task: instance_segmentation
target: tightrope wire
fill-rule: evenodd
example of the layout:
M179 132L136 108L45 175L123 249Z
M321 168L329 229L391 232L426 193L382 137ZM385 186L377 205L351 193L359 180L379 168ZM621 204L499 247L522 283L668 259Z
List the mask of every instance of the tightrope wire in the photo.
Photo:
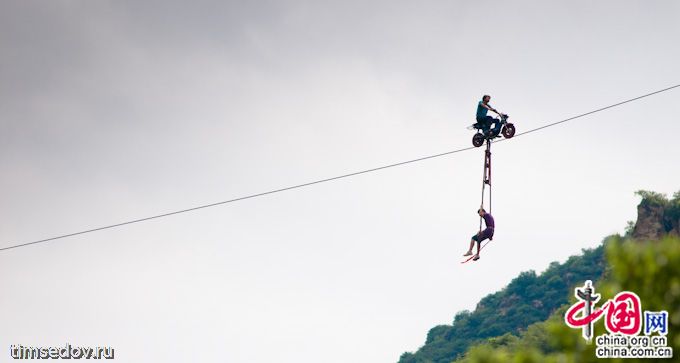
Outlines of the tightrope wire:
M47 242L123 226L198 210L231 203L282 192L359 175L431 159L475 149L476 147L472 146L455 150L396 163L359 171L337 176L296 185L227 200L151 216L71 233L29 242L12 245L0 248L0 251L8 250ZM515 135L514 137L518 137L524 135L573 120L641 99L680 87L680 84L669 87L613 104L588 112L522 132ZM495 142L504 141L508 139L502 139Z

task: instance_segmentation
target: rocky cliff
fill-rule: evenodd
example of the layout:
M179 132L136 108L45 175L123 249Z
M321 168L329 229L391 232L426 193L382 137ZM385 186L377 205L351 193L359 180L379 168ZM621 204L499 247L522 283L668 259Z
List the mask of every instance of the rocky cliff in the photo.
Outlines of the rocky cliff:
M637 208L638 217L631 235L635 240L657 240L666 235L671 235L680 236L680 192L676 193L673 198L669 200L665 195L653 192L643 191L639 191L635 194L641 195L642 199Z

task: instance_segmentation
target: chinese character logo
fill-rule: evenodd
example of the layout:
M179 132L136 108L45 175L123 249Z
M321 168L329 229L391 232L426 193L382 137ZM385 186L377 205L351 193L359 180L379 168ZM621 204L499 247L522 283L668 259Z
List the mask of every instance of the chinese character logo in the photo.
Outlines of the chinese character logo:
M641 327L642 315L640 307L640 298L634 293L625 291L617 294L614 300L609 300L602 308L607 309L606 328L611 333L621 333L627 335L636 335L640 333Z
M570 307L565 314L565 321L567 325L573 328L581 328L583 337L590 343L593 336L593 323L600 319L606 311L605 327L612 334L618 333L628 335L636 335L640 333L642 325L642 316L640 299L635 293L626 291L618 293L614 299L610 299L600 308L595 308L595 304L599 301L600 295L594 293L594 287L589 279L582 288L575 288L575 296L579 301Z
M668 331L668 314L666 311L656 312L644 311L645 323L645 334L649 335L654 332L657 332L661 335L666 335Z
M603 312L601 309L595 312L592 311L593 305L598 302L600 298L600 294L594 294L594 288L591 281L587 280L582 289L575 288L575 296L580 301L571 307L566 313L565 318L567 325L573 328L582 328L582 335L589 343L592 339L593 335L593 322L597 320ZM582 311L581 317L575 317L576 313Z

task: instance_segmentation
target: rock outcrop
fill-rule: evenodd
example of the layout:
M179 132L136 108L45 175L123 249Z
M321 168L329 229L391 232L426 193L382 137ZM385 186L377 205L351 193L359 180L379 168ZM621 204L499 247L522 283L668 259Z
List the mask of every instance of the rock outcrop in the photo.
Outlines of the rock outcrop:
M647 192L642 191L637 193L642 196L642 200L637 208L638 217L632 232L632 237L637 240L657 240L666 235L680 236L680 204L676 197L671 200L666 199L666 197L657 193Z

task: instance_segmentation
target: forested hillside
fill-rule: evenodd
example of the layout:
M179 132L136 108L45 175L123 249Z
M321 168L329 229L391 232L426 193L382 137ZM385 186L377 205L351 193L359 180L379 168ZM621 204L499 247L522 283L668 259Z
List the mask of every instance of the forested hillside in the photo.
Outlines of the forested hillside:
M398 363L449 363L464 352L472 345L486 338L494 337L509 333L518 334L532 324L546 319L559 307L567 303L574 286L581 284L587 279L597 281L603 276L605 266L602 246L595 249L583 250L581 255L571 257L564 263L553 262L545 272L539 275L532 271L524 272L510 282L508 286L499 292L487 296L480 301L473 312L465 311L456 314L452 325L442 325L432 328L427 335L426 344L415 353L404 353Z

